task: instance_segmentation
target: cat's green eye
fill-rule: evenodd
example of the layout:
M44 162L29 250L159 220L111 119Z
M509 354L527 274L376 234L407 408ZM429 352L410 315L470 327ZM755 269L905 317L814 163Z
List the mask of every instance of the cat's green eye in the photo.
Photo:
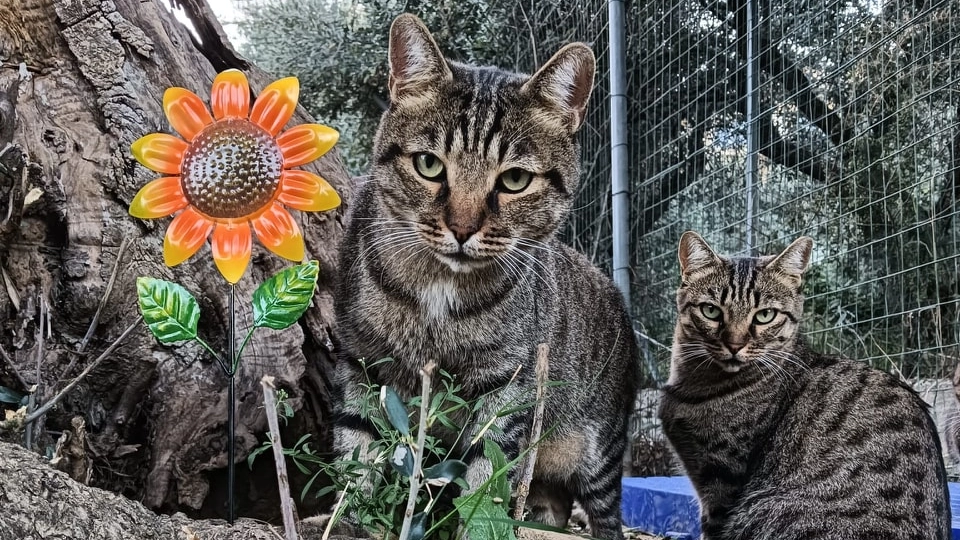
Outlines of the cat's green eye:
M708 319L716 321L722 319L722 310L718 306L708 303L704 303L700 305L700 310L703 316Z
M776 309L768 308L758 311L754 316L754 322L757 324L767 324L771 322L776 316L778 312Z
M498 186L500 190L509 193L519 193L529 186L533 177L532 172L517 168L513 168L501 174L498 180Z
M414 155L414 165L417 172L426 179L439 182L443 180L444 166L442 161L435 155L428 153L419 153Z

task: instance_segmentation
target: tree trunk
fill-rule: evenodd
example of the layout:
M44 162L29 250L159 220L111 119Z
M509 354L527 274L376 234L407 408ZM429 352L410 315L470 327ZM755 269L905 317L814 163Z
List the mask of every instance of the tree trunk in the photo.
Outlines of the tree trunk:
M170 270L163 265L161 250L168 219L145 221L130 217L126 210L137 190L158 175L134 162L129 144L146 133L170 130L160 104L166 87L184 86L206 99L215 73L231 66L245 71L255 93L273 79L235 54L203 0L182 1L200 37L193 37L158 0L5 0L0 3L0 323L0 385L26 394L32 384L31 411L49 400L136 320L135 280L142 275L178 281L197 297L201 307L200 335L215 347L225 351L227 286L215 268L206 247L186 263ZM196 516L224 516L226 448L226 378L206 352L194 344L162 346L141 326L53 409L25 430L25 445L42 453L50 451L60 432L70 429L73 417L82 417L86 428L90 484L122 494L154 510L188 512ZM299 214L309 257L321 261L321 274L314 303L298 325L284 331L258 330L242 359L237 388L238 513L270 520L277 508L275 482L269 458L249 471L244 460L267 430L258 387L261 376L269 373L290 395L297 417L287 434L314 432L319 449L328 448L328 374L332 361L332 287L343 207L327 214ZM239 332L250 324L250 293L264 278L289 265L255 244L250 271L237 285ZM335 149L309 169L328 179L347 203L352 199L349 178ZM294 122L313 121L300 109ZM166 523L174 528L177 519L155 518ZM149 537L131 533L123 538Z
M139 503L106 491L81 485L62 472L53 470L36 455L17 445L0 443L0 497L4 510L0 515L0 540L9 540L40 537L47 538L94 538L99 540L128 539L225 540L240 538L247 540L275 540L283 537L282 528L259 521L240 518L232 526L221 520L195 521L180 513L169 515L156 515ZM322 529L307 526L301 531L304 539L321 538ZM351 540L351 536L333 535L330 540Z

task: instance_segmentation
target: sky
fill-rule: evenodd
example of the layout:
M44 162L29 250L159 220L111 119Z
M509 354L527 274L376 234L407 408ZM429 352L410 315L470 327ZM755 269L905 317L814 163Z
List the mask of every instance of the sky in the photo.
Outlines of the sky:
M219 20L232 44L236 47L240 45L242 41L236 22L240 18L240 13L236 8L232 0L207 0L218 20ZM169 2L161 1L160 4L164 6L168 11L173 11L178 21L192 28L192 26L186 18L182 10L171 8Z

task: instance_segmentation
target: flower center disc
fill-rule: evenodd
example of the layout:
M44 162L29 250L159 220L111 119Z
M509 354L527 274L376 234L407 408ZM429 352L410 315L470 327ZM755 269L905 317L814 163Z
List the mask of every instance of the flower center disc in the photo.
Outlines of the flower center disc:
M231 119L214 122L195 137L184 154L181 166L181 183L186 198L197 210L213 218L239 218L252 214L266 205L271 199L279 186L283 163L282 153L274 138L267 132L255 124L245 119Z

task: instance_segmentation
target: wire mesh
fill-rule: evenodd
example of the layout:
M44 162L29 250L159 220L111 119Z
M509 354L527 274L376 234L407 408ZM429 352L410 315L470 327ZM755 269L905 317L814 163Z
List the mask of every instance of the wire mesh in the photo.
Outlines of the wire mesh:
M510 13L498 28L505 33L517 36L513 50L495 62L501 67L531 74L565 44L575 41L587 42L597 57L595 84L584 123L579 136L581 147L581 183L577 192L572 213L562 233L564 241L576 248L605 270L610 271L612 238L610 199L610 164L609 49L607 6L606 0L545 1L541 0L489 0L489 4Z
M696 229L720 252L776 253L799 235L811 235L817 243L806 284L805 334L817 349L859 359L907 378L933 403L939 418L960 417L949 381L960 355L960 314L958 197L960 193L960 3L955 0L756 0L757 113L747 118L747 0L654 0L626 3L628 120L632 211L631 224L633 313L651 380L662 382L667 374L677 280L676 244L683 230ZM564 239L609 271L611 257L608 21L606 0L490 0L477 3L490 21L477 30L488 35L447 36L459 58L531 73L565 42L580 40L591 44L598 58L596 86L582 132L582 181ZM644 394L634 431L656 433L655 394ZM744 167L750 133L756 134L758 168L748 191ZM407 11L450 9L445 2L408 2ZM651 440L650 461L665 459L663 449ZM370 1L371 6L401 10L401 3ZM234 0L259 5L285 0Z
M635 316L645 336L668 345L674 324L673 293L678 281L676 243L684 229L698 230L720 252L741 253L752 244L762 253L776 253L799 235L813 236L816 246L806 285L805 335L819 350L859 359L903 376L928 395L943 423L948 408L955 410L952 385L936 382L953 374L960 351L957 198L960 188L960 3L950 0L914 1L853 0L811 3L803 0L758 0L760 22L756 25L759 111L751 122L746 116L746 0L718 2L654 2L632 4L628 48L637 61L630 73L633 198ZM757 132L759 167L750 192L744 175L749 129ZM650 346L661 381L670 359L664 347Z

